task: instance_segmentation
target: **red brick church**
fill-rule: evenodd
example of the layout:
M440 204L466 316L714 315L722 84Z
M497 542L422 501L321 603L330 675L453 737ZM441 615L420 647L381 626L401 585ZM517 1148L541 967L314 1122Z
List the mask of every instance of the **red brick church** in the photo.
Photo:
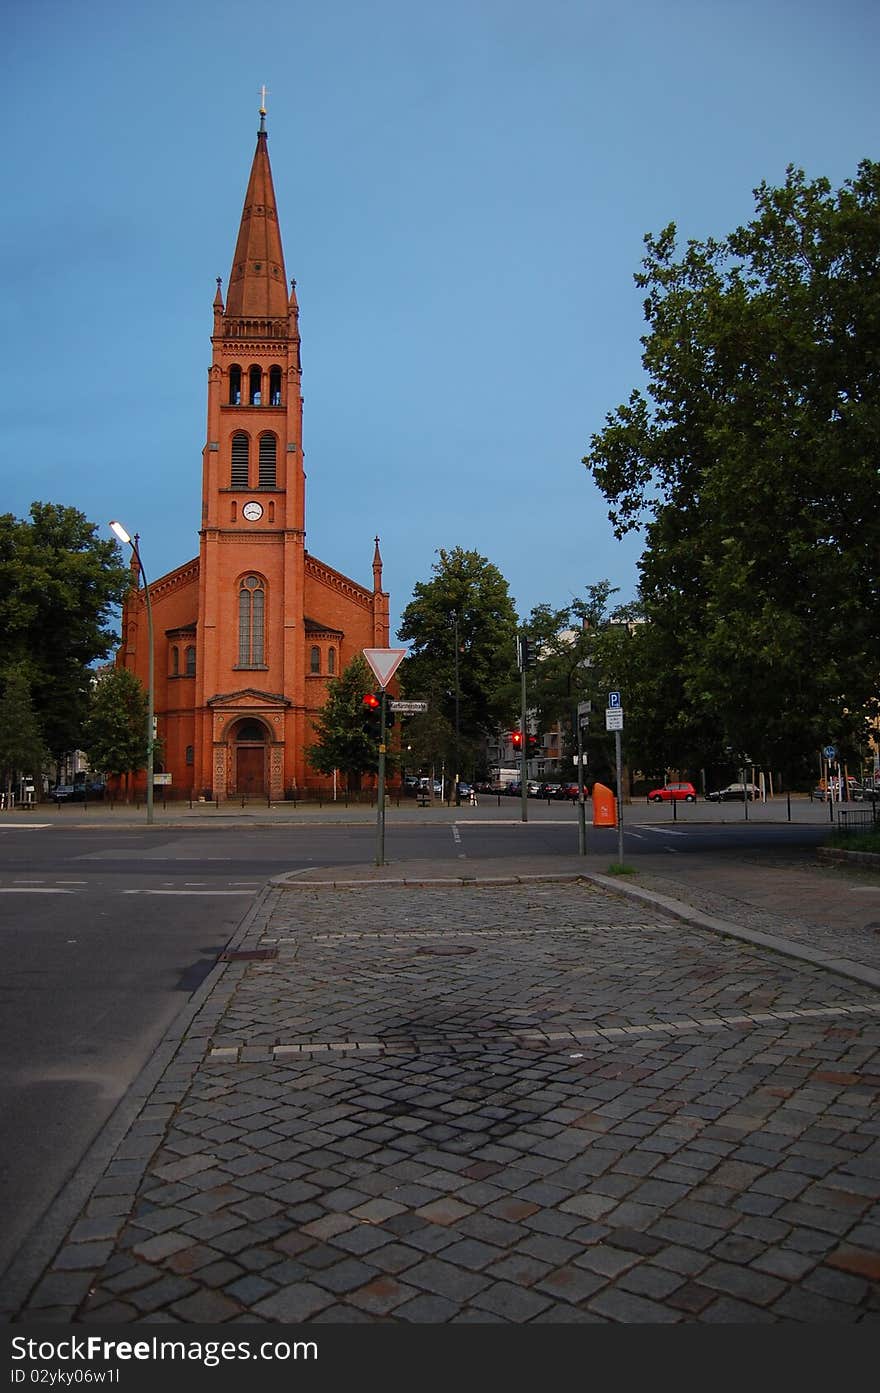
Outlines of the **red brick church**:
M389 595L382 590L382 563L376 538L372 564L372 588L365 587L309 553L305 546L305 474L303 464L300 342L295 281L288 290L263 111L224 305L220 280L214 297L198 556L149 584L154 636L154 701L161 755L155 767L170 774L175 795L283 797L286 790L321 787L327 780L308 767L304 748L314 740L313 720L326 699L327 685L362 649L389 645ZM133 670L146 686L148 678L148 630L144 590L133 589L124 607L117 663Z

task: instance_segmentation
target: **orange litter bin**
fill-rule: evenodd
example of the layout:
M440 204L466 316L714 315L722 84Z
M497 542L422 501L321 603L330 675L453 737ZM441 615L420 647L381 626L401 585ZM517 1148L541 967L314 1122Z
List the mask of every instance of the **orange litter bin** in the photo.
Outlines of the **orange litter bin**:
M613 827L617 825L616 808L616 800L614 792L606 786L596 782L593 787L592 793L593 809L593 827Z

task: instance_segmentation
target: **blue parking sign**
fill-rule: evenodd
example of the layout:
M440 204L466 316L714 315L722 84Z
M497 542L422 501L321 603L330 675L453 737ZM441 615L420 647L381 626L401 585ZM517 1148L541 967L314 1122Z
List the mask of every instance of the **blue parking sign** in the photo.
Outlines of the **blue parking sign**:
M619 691L612 691L608 693L608 699L607 703L608 709L613 709L620 708L621 704L621 695Z

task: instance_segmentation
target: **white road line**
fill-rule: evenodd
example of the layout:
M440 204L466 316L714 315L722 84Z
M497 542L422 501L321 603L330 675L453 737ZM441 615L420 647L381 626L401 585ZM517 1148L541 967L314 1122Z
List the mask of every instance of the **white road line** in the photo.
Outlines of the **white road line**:
M661 826L659 827L647 824L635 824L641 829L645 831L650 831L660 835L684 836L689 835L685 832L671 829Z
M252 895L255 891L247 889L213 890L185 889L137 889L135 890L125 890L121 893L128 895L181 896L233 896Z
M58 894L74 894L75 892L71 890L52 887L40 886L36 886L14 885L15 886L0 887L0 893L11 893Z
M5 831L11 831L22 830L29 831L45 829L51 826L51 824L42 824L36 823L22 824L6 823L0 825L0 830Z
M457 845L461 845L461 837L458 825L453 823L452 826L452 835L454 840Z

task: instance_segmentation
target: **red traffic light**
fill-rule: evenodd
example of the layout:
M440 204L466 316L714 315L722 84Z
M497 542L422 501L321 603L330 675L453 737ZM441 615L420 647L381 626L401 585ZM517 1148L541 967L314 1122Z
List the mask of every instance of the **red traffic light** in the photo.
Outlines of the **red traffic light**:
M378 710L381 703L379 696L371 692L364 695L362 699L362 705L372 711Z
M511 741L514 747L518 749L522 746L522 733L518 731L511 734Z

